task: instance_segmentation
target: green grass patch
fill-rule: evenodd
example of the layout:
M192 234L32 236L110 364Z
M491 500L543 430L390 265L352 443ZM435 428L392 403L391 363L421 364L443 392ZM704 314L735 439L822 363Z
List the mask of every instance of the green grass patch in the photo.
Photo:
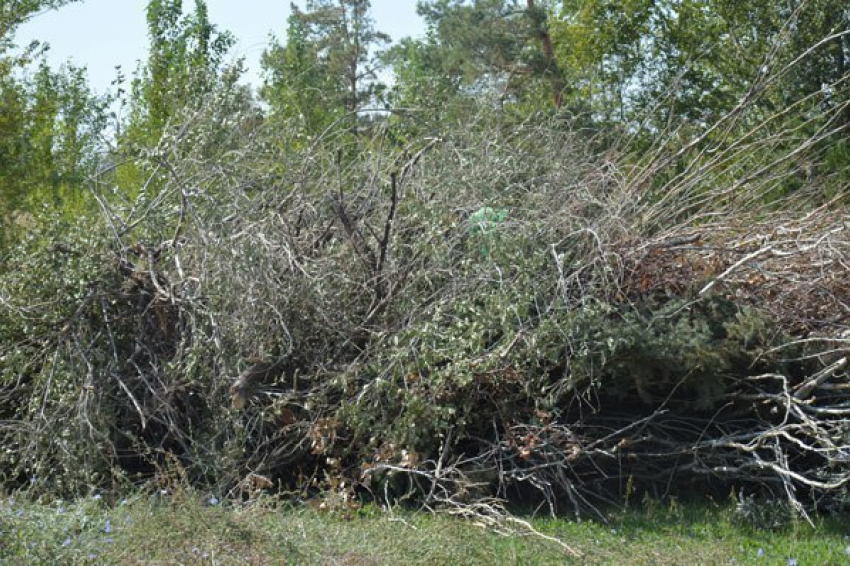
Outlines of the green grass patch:
M114 501L93 497L71 503L34 504L7 496L0 501L0 563L12 565L95 564L143 565L163 564L221 565L225 564L382 565L529 564L608 564L659 565L704 564L842 565L850 562L850 527L837 519L818 519L814 528L799 521L778 530L766 531L738 522L729 508L700 506L654 505L612 515L609 523L546 518L530 519L534 528L545 535L557 537L584 555L573 559L557 544L532 534L515 533L505 536L479 527L472 521L448 516L368 507L342 512L324 512L310 505L296 507L271 500L241 507L186 493L173 495L140 495L128 500Z

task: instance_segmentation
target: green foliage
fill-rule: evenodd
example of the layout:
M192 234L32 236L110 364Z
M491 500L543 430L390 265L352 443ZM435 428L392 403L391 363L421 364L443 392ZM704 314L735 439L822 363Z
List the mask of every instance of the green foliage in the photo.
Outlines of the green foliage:
M235 40L229 32L219 30L210 20L206 3L202 0L196 0L193 12L183 15L182 0L155 0L148 3L146 12L150 45L150 57L137 71L132 83L128 100L120 99L121 104L129 106L129 116L118 127L116 148L110 158L116 162L103 179L124 198L125 205L135 201L137 207L130 207L130 214L139 213L158 198L169 177L164 157L165 147L180 148L179 140L194 150L205 148L212 154L229 147L242 121L243 116L252 112L254 105L248 87L238 84L242 71L241 60L232 66L225 66L225 59ZM189 133L181 129L194 117L200 119L211 106L221 111L219 115L204 122L204 126Z
M317 46L310 42L307 26L299 12L294 10L289 20L286 45L274 44L264 52L262 62L267 77L261 91L261 97L272 107L273 117L289 123L300 123L306 134L321 132L340 117L344 111L338 100L338 82L328 73L322 69Z
M716 298L702 301L670 300L661 305L642 305L637 308L611 309L602 305L571 314L566 338L568 379L571 388L590 383L599 390L599 395L615 398L619 402L639 400L649 406L671 401L673 406L684 404L696 411L713 411L724 397L730 379L745 368L747 372L756 371L755 362L769 366L768 360L759 358L772 346L781 342L781 337L759 334L745 342L729 330L744 324L762 327L767 323L757 312L740 311L730 302Z
M0 54L4 54L12 44L14 33L19 26L35 15L46 10L55 9L80 0L19 0L11 2L5 2L0 8ZM2 63L0 63L0 69L2 69Z
M445 113L445 107L453 98L459 94L462 83L461 77L457 74L445 73L441 59L442 50L433 33L422 40L405 38L388 50L386 57L393 70L395 81L388 93L388 100L392 107L402 109L408 108L419 109L427 109L428 116L435 112Z
M43 48L36 43L15 54L13 41L16 28L39 10L57 7L68 2L30 2L15 2L0 8L0 200L4 204L0 217L0 251L54 211L69 219L86 208L84 180L94 172L97 153L102 149L101 137L106 121L106 100L92 94L87 84L84 70L69 64L57 71L50 69L45 61Z
M846 34L834 36L822 44L818 42L847 27L847 11L832 0L780 4L773 2L717 2L708 4L700 2L578 0L563 2L560 18L554 23L552 32L559 58L568 82L574 85L575 96L588 103L599 123L628 128L645 127L651 135L681 127L700 128L713 124L742 101L760 96L760 109L767 114L812 94L839 108L847 95L844 77L848 47ZM791 60L817 44L813 52L790 66ZM781 87L769 75L781 73Z
M505 257L498 285L496 267L474 266L494 283L469 286L432 306L421 318L380 346L381 355L370 365L359 370L360 380L374 375L356 403L343 408L342 414L357 436L362 435L434 457L445 431L452 430L457 437L486 435L494 417L505 424L532 418L535 410L567 415L577 399L592 395L602 406L627 408L636 416L659 406L692 414L712 413L723 403L731 385L762 368L777 367L765 353L782 339L763 331L767 320L758 313L739 309L723 299L677 300L637 308L596 303L577 308L551 307L545 316L533 307L542 290L526 279L529 273L542 274L546 257L508 251L509 243L502 242L491 255Z
M438 95L437 103L424 101L426 109L433 105L436 109L448 94L478 97L490 96L509 106L523 106L526 113L552 105L548 97L554 96L559 99L563 86L556 60L547 56L540 39L547 33L547 12L542 6L530 6L517 0L477 0L469 4L452 0L419 2L418 11L428 25L428 37L424 40L408 40L396 49L393 58L400 82L395 95L409 94L407 98L401 98L403 105L414 105L427 96ZM417 90L420 86L426 89L423 93Z
M292 4L286 44L273 43L264 54L262 63L267 75L261 94L272 110L273 116L285 121L294 121L309 135L320 135L327 126L348 115L349 125L356 123L355 113L379 101L384 86L377 78L381 69L380 50L391 40L387 34L375 30L370 13L371 3L367 0L310 0L304 12Z
M219 31L209 19L205 0L196 0L194 12L183 16L182 0L150 0L146 12L150 44L148 60L139 71L132 84L131 117L122 142L131 145L135 144L145 147L155 147L170 120L174 118L177 111L189 104L196 103L222 79L235 81L239 72L222 75L223 60L235 41L231 34Z

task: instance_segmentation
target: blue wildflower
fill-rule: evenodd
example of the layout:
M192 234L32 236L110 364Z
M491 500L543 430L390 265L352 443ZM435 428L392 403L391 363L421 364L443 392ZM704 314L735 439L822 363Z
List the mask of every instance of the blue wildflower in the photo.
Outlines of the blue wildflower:
M757 551L757 556L759 557L763 557L764 555L764 550L763 548L759 548Z
M107 519L105 523L104 533L111 533L112 531L112 527L110 519Z
M220 502L219 501L215 496L211 496L208 501L209 505L214 506L218 504Z
M70 546L71 544L71 539L72 538L68 537L62 542L62 546L65 547Z
M798 566L798 564L797 560L793 558L789 558L787 561L787 566Z

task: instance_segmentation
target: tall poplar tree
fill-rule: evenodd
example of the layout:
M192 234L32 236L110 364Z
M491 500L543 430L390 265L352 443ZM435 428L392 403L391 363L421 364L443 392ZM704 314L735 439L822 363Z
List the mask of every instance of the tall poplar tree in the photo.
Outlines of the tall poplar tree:
M150 45L148 60L139 71L132 85L131 116L128 141L145 145L153 145L158 141L169 120L178 109L197 101L213 88L222 75L224 59L235 40L230 33L220 30L210 22L207 5L204 0L195 0L193 12L183 15L183 0L150 0L147 5L146 14Z
M19 50L15 44L15 34L19 26L43 11L58 8L76 0L21 0L12 2L0 2L0 248L14 239L14 235L30 227L45 209L71 215L81 206L86 178L94 169L102 131L105 126L105 101L95 96L88 86L84 69L67 64L56 70L51 69L44 59L45 47L36 42Z

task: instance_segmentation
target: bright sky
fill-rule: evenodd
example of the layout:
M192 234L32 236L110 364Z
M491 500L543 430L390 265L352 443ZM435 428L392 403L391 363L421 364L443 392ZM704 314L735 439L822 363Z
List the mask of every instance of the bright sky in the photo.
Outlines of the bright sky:
M145 59L148 41L146 33L145 14L146 0L84 0L38 16L19 29L16 39L17 45L25 45L35 39L49 43L51 47L49 57L52 67L71 59L76 65L87 67L90 84L98 93L107 90L116 75L115 66L120 64L125 75L129 80L139 61ZM281 39L285 36L287 18L290 12L290 0L207 0L211 21L221 29L226 29L234 34L238 42L232 51L233 57L244 57L248 68L247 81L259 85L259 60L272 32ZM416 0L372 0L372 13L378 30L388 33L394 41L407 36L417 36L424 33L424 24L415 11ZM194 7L194 0L183 0L184 12ZM295 0L295 4L303 8L305 0Z

